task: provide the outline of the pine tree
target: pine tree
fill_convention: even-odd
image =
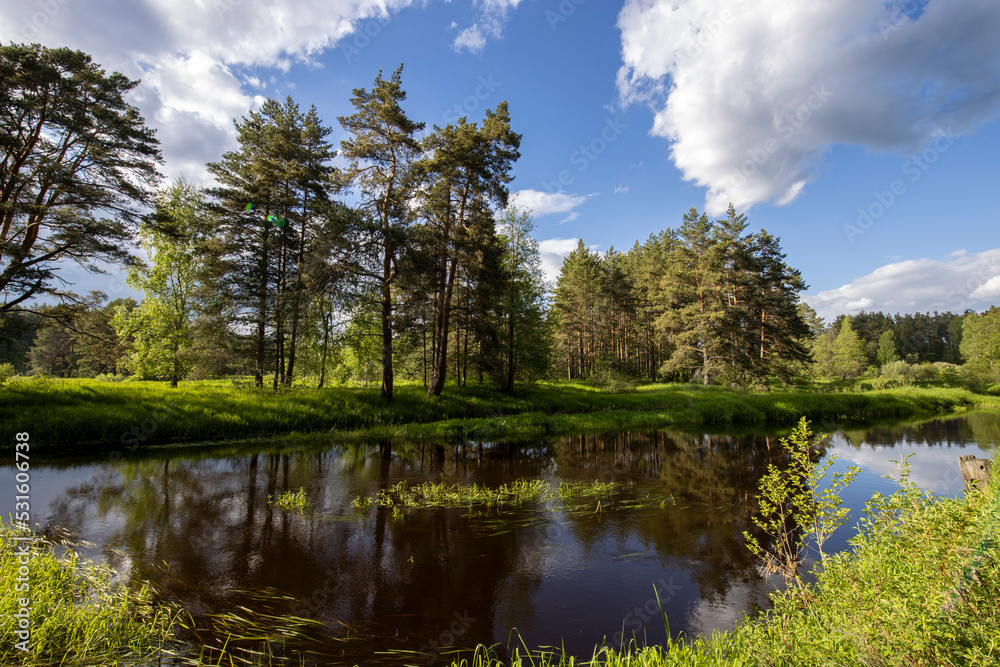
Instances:
[[[400,105],[407,98],[401,82],[402,64],[387,82],[380,71],[370,92],[360,88],[354,90],[351,102],[356,111],[353,115],[338,118],[349,138],[341,142],[342,154],[350,163],[347,178],[360,193],[368,224],[358,230],[358,242],[362,255],[354,264],[355,273],[375,283],[380,296],[382,367],[381,396],[390,402],[393,397],[393,330],[392,326],[393,286],[399,274],[399,258],[408,241],[408,226],[410,215],[407,205],[413,184],[411,165],[421,149],[415,135],[425,126],[409,119]]]
[[[556,322],[556,340],[566,367],[568,379],[588,377],[592,371],[596,357],[595,352],[595,329],[597,317],[596,305],[601,295],[601,272],[599,256],[589,251],[581,238],[576,248],[564,258],[554,292],[552,312]]]
[[[474,239],[466,232],[477,224],[493,224],[490,206],[506,207],[509,194],[507,185],[513,178],[510,174],[514,161],[518,159],[521,136],[511,131],[507,102],[502,102],[493,110],[487,110],[481,127],[461,117],[457,122],[435,130],[424,142],[424,150],[428,155],[417,165],[422,185],[418,199],[422,216],[432,231],[432,253],[437,264],[435,271],[435,322],[433,332],[433,358],[427,395],[439,395],[443,388],[447,372],[449,335],[456,279],[463,257],[469,257],[479,250],[468,243]]]
[[[140,83],[117,73],[108,75],[84,53],[63,48],[49,49],[36,45],[0,45],[0,296],[0,313],[20,309],[30,298],[47,295],[61,299],[73,296],[58,286],[58,267],[68,261],[100,273],[105,263],[127,263],[132,260],[127,248],[139,220],[150,201],[160,177],[156,169],[161,160],[158,142],[135,108],[123,98]]]
[[[657,320],[658,329],[665,335],[671,348],[671,355],[659,370],[666,375],[700,375],[703,384],[711,384],[712,378],[722,371],[726,351],[718,334],[720,322],[725,315],[725,306],[720,296],[723,281],[722,262],[719,250],[713,239],[713,222],[693,208],[685,215],[678,233],[678,248],[669,256],[667,268],[657,297],[664,309]]]
[[[328,163],[334,155],[326,137],[331,131],[321,124],[314,108],[304,115],[290,97],[282,104],[270,99],[236,125],[240,149],[226,153],[220,162],[207,165],[220,186],[209,190],[219,222],[219,241],[215,246],[216,274],[223,279],[237,306],[237,328],[252,329],[255,384],[262,387],[269,363],[273,361],[273,385],[291,384],[298,322],[306,289],[304,273],[310,244],[316,236],[328,234],[330,227],[318,228],[329,216],[331,195],[340,187],[336,172]]]
[[[789,363],[809,361],[810,356],[806,341],[812,336],[809,327],[802,318],[798,308],[800,292],[807,288],[799,271],[788,266],[784,261],[785,256],[781,251],[778,239],[763,230],[754,237],[753,260],[757,272],[752,276],[751,305],[753,313],[753,334],[754,342],[751,367],[759,380],[776,373],[785,383],[789,380]]]

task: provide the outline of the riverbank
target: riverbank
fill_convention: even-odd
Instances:
[[[511,658],[501,661],[491,649],[481,646],[470,657],[453,662],[451,667],[565,667],[595,663],[607,667],[761,667],[780,664],[789,667],[895,665],[971,667],[1000,663],[1000,484],[992,483],[992,488],[956,499],[934,498],[909,485],[890,498],[873,498],[868,505],[868,514],[852,543],[854,551],[827,557],[814,585],[772,594],[773,610],[744,620],[732,631],[671,641],[665,646],[597,648],[590,662],[560,655],[528,655],[514,648]]]
[[[421,385],[399,386],[394,402],[387,405],[373,388],[297,388],[276,393],[222,381],[187,382],[174,389],[164,382],[107,383],[90,380],[17,380],[0,389],[0,442],[11,448],[14,432],[30,431],[34,450],[56,446],[104,450],[129,449],[151,444],[229,440],[327,432],[345,436],[404,437],[413,439],[508,438],[627,429],[791,426],[804,415],[819,425],[868,422],[978,410],[1000,410],[1000,398],[957,388],[908,387],[859,393],[825,393],[801,390],[762,392],[684,384],[651,384],[623,393],[603,393],[588,385],[567,382],[541,383],[509,396],[484,387],[448,388],[441,397],[427,398]]]

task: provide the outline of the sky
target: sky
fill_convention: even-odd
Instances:
[[[511,189],[513,202],[532,211],[546,273],[554,281],[563,257],[582,240],[595,251],[624,250],[667,227],[677,227],[690,207],[721,218],[730,203],[747,216],[751,232],[763,228],[780,238],[788,264],[800,270],[809,288],[802,297],[829,321],[843,313],[983,310],[1000,302],[1000,158],[1000,48],[1000,3],[995,0],[815,0],[336,0],[0,0],[0,40],[85,50],[103,67],[142,80],[129,99],[156,131],[165,157],[164,174],[208,185],[205,163],[236,147],[233,123],[270,97],[315,106],[336,145],[345,136],[336,118],[352,113],[350,93],[403,65],[404,109],[412,119],[443,127],[461,116],[479,122],[486,109],[508,100],[513,130],[524,135]],[[62,274],[82,292],[100,288],[113,298],[130,293],[119,271],[97,278],[71,268]]]

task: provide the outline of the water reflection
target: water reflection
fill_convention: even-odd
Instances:
[[[197,615],[241,605],[252,607],[260,590],[284,595],[281,611],[321,621],[327,628],[327,648],[350,662],[374,662],[382,650],[420,650],[431,663],[442,645],[506,644],[512,627],[529,646],[563,644],[571,652],[587,657],[601,641],[662,641],[665,633],[655,599],[658,594],[673,633],[695,633],[730,627],[745,611],[764,605],[771,585],[761,579],[743,541],[760,475],[779,455],[776,437],[765,435],[711,435],[661,431],[574,436],[529,443],[434,445],[408,443],[281,445],[257,444],[220,451],[167,449],[142,452],[127,460],[33,461],[37,494],[46,504],[33,518],[44,525],[60,525],[93,542],[118,567],[154,583]],[[914,480],[946,493],[962,487],[954,458],[960,453],[978,453],[1000,439],[1000,416],[971,414],[967,418],[838,433],[830,443],[842,466],[855,462],[867,470],[846,502],[858,508],[878,485],[890,459],[915,450]],[[595,501],[555,502],[485,515],[465,509],[427,509],[396,518],[389,508],[357,509],[352,502],[403,480],[495,484],[519,478],[617,481],[625,489],[597,509]],[[273,508],[268,498],[303,487],[314,508],[302,515]],[[955,475],[931,479],[930,472],[952,469]]]

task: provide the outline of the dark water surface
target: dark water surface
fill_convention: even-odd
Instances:
[[[672,634],[729,629],[745,612],[764,607],[775,582],[762,579],[743,541],[759,477],[780,452],[774,435],[715,435],[660,431],[562,437],[526,443],[445,445],[312,443],[307,445],[267,442],[225,448],[163,448],[121,455],[46,461],[34,455],[31,462],[32,521],[47,530],[59,526],[97,546],[90,557],[107,559],[126,576],[144,577],[197,615],[237,609],[289,613],[318,620],[328,626],[321,641],[348,664],[400,663],[382,651],[422,651],[406,660],[412,664],[433,664],[439,645],[509,644],[515,627],[526,646],[564,646],[568,652],[589,657],[598,644],[635,638],[655,644],[666,636],[658,605],[666,612]],[[855,520],[872,492],[892,493],[896,485],[881,477],[897,469],[891,461],[913,453],[911,480],[938,493],[953,495],[962,488],[956,456],[970,454],[988,457],[1000,438],[1000,414],[973,414],[961,418],[834,432],[826,455],[837,454],[834,472],[856,464],[864,470],[844,498]],[[397,517],[388,508],[356,508],[353,501],[403,480],[495,485],[521,478],[561,481],[616,481],[624,486],[610,498],[546,502],[497,512],[462,509],[419,509]],[[270,507],[268,497],[302,487],[313,506],[303,515]],[[845,548],[852,531],[845,527],[827,545],[834,550]],[[14,489],[12,465],[0,472],[1,488]],[[4,516],[13,511],[13,490],[0,501]]]

